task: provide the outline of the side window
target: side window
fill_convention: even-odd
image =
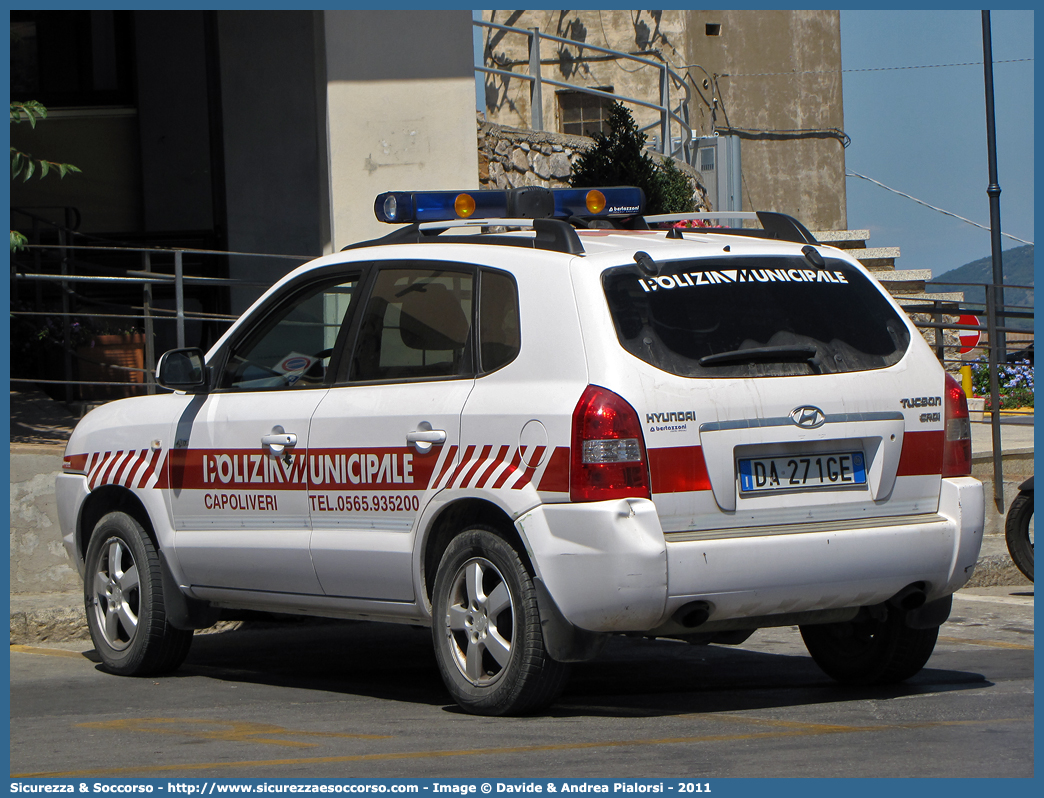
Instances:
[[[520,352],[520,323],[517,287],[512,277],[502,272],[483,270],[481,274],[480,293],[480,315],[479,332],[481,361],[480,366],[483,373],[494,371],[514,360]]]
[[[378,276],[363,317],[349,377],[353,381],[416,379],[461,376],[472,373],[469,343],[473,300],[473,278],[471,273],[417,268],[386,268]]]
[[[324,382],[337,337],[345,320],[358,284],[358,275],[342,276],[310,285],[293,295],[233,345],[219,383],[219,387],[236,390],[267,390],[316,386]]]

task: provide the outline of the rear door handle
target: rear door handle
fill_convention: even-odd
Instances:
[[[408,445],[412,445],[419,453],[424,454],[430,451],[434,445],[440,445],[445,443],[447,439],[447,433],[443,430],[433,430],[429,422],[424,421],[419,424],[417,429],[406,434],[406,441]]]

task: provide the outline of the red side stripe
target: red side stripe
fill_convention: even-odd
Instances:
[[[559,446],[554,449],[546,468],[537,487],[538,491],[557,492],[569,492],[570,451],[569,447]]]
[[[76,471],[85,471],[88,460],[88,454],[78,454],[76,455],[65,455],[63,458],[63,470]]]
[[[686,446],[648,449],[650,466],[652,493],[656,494],[711,490],[711,486],[704,457],[701,446]]]
[[[944,430],[933,430],[931,431],[907,431],[903,437],[903,445],[897,470],[897,476],[940,475],[942,471],[944,440]]]

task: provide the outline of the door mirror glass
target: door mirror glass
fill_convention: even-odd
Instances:
[[[162,355],[157,366],[156,373],[157,382],[163,387],[177,391],[189,391],[205,387],[207,383],[205,362],[203,353],[199,348],[173,349]]]

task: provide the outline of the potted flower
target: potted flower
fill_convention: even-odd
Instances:
[[[87,382],[116,382],[127,383],[127,387],[110,385],[80,385],[80,393],[82,400],[112,399],[141,394],[140,389],[135,386],[144,384],[144,334],[132,326],[121,327],[109,325],[93,329],[88,342],[77,347],[75,351],[79,367],[79,380]]]
[[[1010,410],[1024,408],[1032,408],[1034,404],[1034,366],[1028,359],[1014,363],[997,364],[997,377],[999,396],[999,406],[1001,410]],[[990,372],[988,362],[982,357],[971,363],[973,391],[976,397],[981,397],[983,411],[991,411],[990,388]],[[969,398],[969,408],[971,412],[973,399]]]

